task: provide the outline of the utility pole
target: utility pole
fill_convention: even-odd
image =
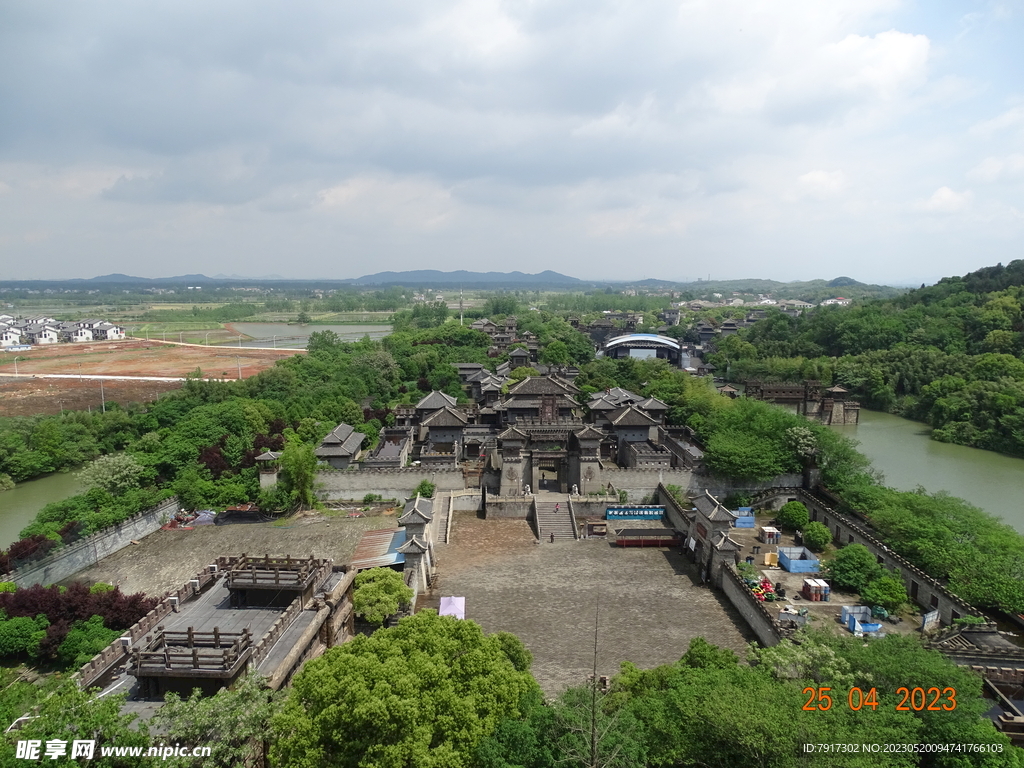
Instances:
[[[102,412],[105,413],[105,398],[102,378],[100,381],[101,397],[101,404]]]
[[[460,299],[459,303],[460,315],[460,326],[463,326],[464,322],[463,317],[463,290],[460,285]]]
[[[591,714],[590,765],[595,768],[599,765],[598,760],[597,708],[598,668],[599,611],[599,601],[595,606],[595,619],[592,686],[591,697]]]
[[[240,361],[240,357],[236,355],[236,363],[238,367],[238,380],[241,380],[242,377],[241,372]]]

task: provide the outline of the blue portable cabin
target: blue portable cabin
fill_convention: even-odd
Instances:
[[[737,516],[735,523],[735,528],[746,528],[753,529],[755,526],[755,519],[752,507],[739,507],[735,513]]]

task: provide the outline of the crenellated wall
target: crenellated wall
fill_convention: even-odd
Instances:
[[[782,629],[764,602],[759,601],[748,588],[732,566],[728,565],[722,568],[722,576],[721,587],[724,593],[754,631],[761,643],[766,646],[773,646],[779,643],[781,639],[791,636],[793,631]]]
[[[39,584],[48,585],[65,579],[129,545],[134,541],[158,530],[179,510],[177,497],[171,497],[155,506],[137,514],[118,524],[92,534],[70,545],[56,550],[48,556],[0,577],[4,581],[14,581],[20,588]]]

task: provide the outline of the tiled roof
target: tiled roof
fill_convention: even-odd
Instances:
[[[468,419],[462,412],[452,408],[449,405],[436,411],[422,421],[422,426],[433,427],[460,427],[464,426],[468,423]]]
[[[410,499],[405,506],[402,515],[398,521],[400,525],[404,525],[409,522],[414,522],[419,521],[425,523],[430,522],[433,518],[433,500],[417,495],[416,499]]]
[[[434,390],[415,405],[416,410],[435,410],[443,408],[447,406],[454,406],[458,403],[456,399],[442,392]]]
[[[640,410],[633,406],[628,406],[618,411],[610,414],[609,419],[614,426],[652,426],[658,424],[657,420],[653,418],[648,414]]]

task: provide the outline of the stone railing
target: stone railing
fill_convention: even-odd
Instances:
[[[252,668],[258,667],[270,652],[274,645],[303,610],[302,601],[297,597],[277,619],[263,638],[256,644],[252,654]]]
[[[79,669],[75,676],[81,688],[86,689],[93,685],[105,672],[128,658],[130,648],[152,631],[169,615],[174,611],[174,602],[173,598],[177,598],[178,605],[201,594],[208,585],[221,575],[235,558],[218,558],[217,562],[206,567],[174,592],[167,593],[160,602],[143,617],[108,646]],[[126,637],[130,639],[127,647],[121,642]],[[194,581],[200,582],[197,590],[193,585]]]

